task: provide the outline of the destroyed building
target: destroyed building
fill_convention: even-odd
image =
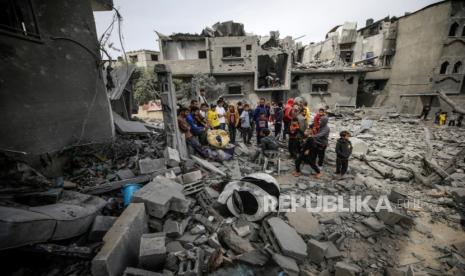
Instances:
[[[149,69],[149,68],[153,70],[153,67],[157,64],[160,59],[160,52],[158,51],[143,49],[139,50],[126,52],[126,59],[128,63],[133,64],[138,67],[146,68]],[[124,58],[120,57],[118,61],[121,63],[125,62]]]
[[[393,106],[403,113],[420,114],[422,109],[426,105],[430,105],[432,111],[443,110],[449,110],[448,106],[439,97],[436,91],[442,91],[459,104],[465,104],[465,88],[463,84],[465,72],[462,65],[465,58],[465,50],[463,29],[464,25],[465,8],[462,1],[441,1],[400,17],[389,17],[376,21],[368,19],[365,26],[357,30],[355,23],[346,23],[331,30],[324,41],[308,45],[302,51],[300,63],[297,67],[310,71],[340,71],[335,78],[341,79],[346,71],[355,70],[362,71],[361,80],[357,85],[356,106]]]
[[[110,102],[106,91],[100,52],[93,15],[93,11],[112,10],[112,1],[97,0],[93,1],[68,1],[66,5],[59,1],[22,1],[1,1],[0,12],[0,108],[5,119],[0,122],[2,133],[0,140],[0,149],[5,151],[38,154],[52,152],[79,145],[109,141],[113,138],[114,130],[112,120]]]

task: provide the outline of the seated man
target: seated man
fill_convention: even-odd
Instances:
[[[251,158],[252,162],[253,160],[254,162],[259,155],[261,153],[265,154],[265,151],[270,150],[278,150],[279,148],[279,144],[275,136],[270,135],[271,131],[267,128],[262,130],[262,132],[263,136],[261,140],[261,145],[260,143],[259,148]]]
[[[191,112],[187,115],[186,120],[190,126],[190,130],[193,135],[199,138],[200,143],[205,144],[206,144],[206,130],[204,126],[197,123],[199,122],[195,119],[200,117],[200,110],[198,107],[194,106],[195,107],[191,107]]]
[[[304,139],[303,143],[300,148],[296,159],[295,162],[295,170],[292,174],[296,177],[300,176],[301,172],[300,168],[303,162],[304,163],[310,164],[311,163],[310,158],[311,154],[310,153],[315,150],[315,143],[313,137],[311,136],[312,132],[312,128],[309,128],[305,130],[304,135]]]
[[[184,107],[180,107],[178,111],[178,115],[177,119],[178,125],[180,132],[184,134],[186,139],[186,144],[193,149],[204,158],[208,157],[208,153],[205,152],[200,144],[194,136],[192,135],[190,126],[186,119],[188,117],[189,113],[189,109],[188,109]]]

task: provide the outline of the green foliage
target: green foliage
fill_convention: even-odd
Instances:
[[[152,100],[160,99],[160,94],[158,90],[157,82],[155,73],[151,70],[137,70],[134,73],[135,80],[134,93],[134,98],[138,105],[141,105],[147,103]]]

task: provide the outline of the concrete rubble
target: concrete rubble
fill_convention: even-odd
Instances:
[[[129,153],[115,163],[127,165],[108,166],[99,176],[106,180],[95,180],[99,167],[94,165],[97,159],[104,165],[107,159],[100,156],[82,170],[76,170],[66,180],[82,191],[99,194],[94,197],[67,190],[36,194],[36,200],[46,200],[64,208],[54,208],[54,221],[42,218],[50,209],[46,205],[28,207],[24,216],[28,229],[41,229],[42,237],[26,240],[35,244],[31,248],[69,256],[86,256],[87,260],[77,265],[81,270],[93,275],[201,275],[209,273],[223,273],[239,265],[256,272],[262,269],[294,275],[305,273],[312,275],[402,275],[426,273],[430,275],[455,275],[464,269],[465,237],[460,231],[465,194],[464,163],[463,157],[459,158],[446,176],[438,175],[422,161],[427,148],[420,140],[424,135],[423,126],[402,123],[402,117],[389,118],[381,116],[370,116],[370,125],[352,139],[355,154],[350,163],[349,173],[342,179],[333,177],[334,150],[328,147],[324,177],[317,180],[308,178],[308,167],[304,165],[303,176],[296,178],[290,175],[292,164],[289,160],[283,159],[284,171],[278,176],[249,170],[256,165],[249,161],[245,152],[237,151],[233,160],[219,163],[192,156],[188,159],[181,159],[174,149],[150,150],[155,140],[136,140],[129,152],[140,152],[138,157]],[[295,212],[265,212],[262,198],[269,197],[276,199],[292,193],[313,198],[320,194],[343,195],[368,194],[374,197],[384,195],[393,207],[392,211],[327,213],[323,212],[310,212],[304,207],[297,207]],[[436,128],[429,128],[434,135],[432,158],[439,167],[445,167],[463,148],[465,131]],[[362,116],[355,115],[331,119],[330,143],[334,143],[339,129],[348,129],[356,133],[361,127]],[[92,206],[89,219],[81,221],[82,228],[76,227],[76,222],[56,213],[69,205]],[[121,188],[132,179],[139,179],[141,187],[133,193],[131,203],[125,209],[121,200]],[[85,236],[86,242],[72,246],[54,245],[55,239],[77,236]],[[60,225],[53,233],[45,231],[50,223]],[[444,234],[456,236],[456,240],[444,241]],[[200,186],[193,193],[190,186],[193,182]],[[129,145],[122,140],[118,142],[123,150]],[[376,203],[371,201],[366,204],[375,209]],[[283,202],[275,208],[285,208],[287,203]],[[75,159],[85,163],[79,155],[74,155]],[[432,180],[422,182],[421,176]],[[2,224],[14,222],[2,219]],[[81,214],[74,209],[73,216]],[[91,247],[91,243],[98,244],[96,248]]]

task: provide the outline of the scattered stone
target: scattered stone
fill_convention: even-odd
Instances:
[[[169,253],[174,253],[182,251],[186,250],[185,249],[179,241],[172,241],[166,244],[166,251]]]
[[[159,273],[146,270],[138,268],[131,267],[127,267],[125,271],[124,272],[123,276],[167,276],[163,273]]]
[[[143,234],[141,238],[140,244],[139,257],[139,266],[146,269],[152,270],[156,270],[162,265],[165,260],[166,256],[165,237],[165,233],[162,232],[158,233]]]
[[[166,220],[163,227],[163,232],[167,234],[165,235],[171,238],[176,238],[182,236],[190,220],[190,218],[188,218],[180,222],[170,219]]]
[[[136,177],[132,170],[130,169],[121,169],[117,171],[116,174],[119,178],[121,180],[129,179],[134,178]]]
[[[367,238],[371,237],[371,236],[375,235],[375,232],[371,230],[367,227],[365,226],[361,223],[356,223],[353,227],[355,230],[359,232],[362,236],[362,237]]]
[[[226,173],[216,167],[216,166],[205,160],[196,156],[192,155],[191,157],[196,163],[205,168],[209,170],[222,176],[227,176]]]
[[[199,224],[195,225],[192,229],[191,227],[190,233],[194,235],[197,235],[206,233],[206,229],[205,226],[201,224]]]
[[[243,238],[242,238],[238,235],[229,227],[223,227],[218,233],[218,238],[234,252],[237,254],[240,254],[254,250],[253,246],[252,245],[249,241]]]
[[[100,216],[96,216],[93,223],[88,236],[89,241],[92,241],[97,242],[101,241],[103,237],[106,233],[113,225],[117,219],[117,217],[109,216],[102,216],[98,215]]]
[[[304,208],[296,208],[296,212],[287,212],[286,215],[290,225],[295,228],[296,232],[302,235],[308,235],[313,238],[319,237],[322,233],[321,227],[317,218],[313,214],[309,212]]]
[[[131,203],[123,212],[103,238],[104,245],[92,261],[92,275],[97,276],[117,276],[121,275],[126,267],[136,265],[138,260],[138,252],[140,244],[140,237],[147,232],[147,219],[144,204],[138,203]]]
[[[327,245],[327,248],[325,254],[325,258],[328,259],[334,259],[339,258],[343,256],[342,254],[333,243],[334,242],[328,241],[323,243]]]

